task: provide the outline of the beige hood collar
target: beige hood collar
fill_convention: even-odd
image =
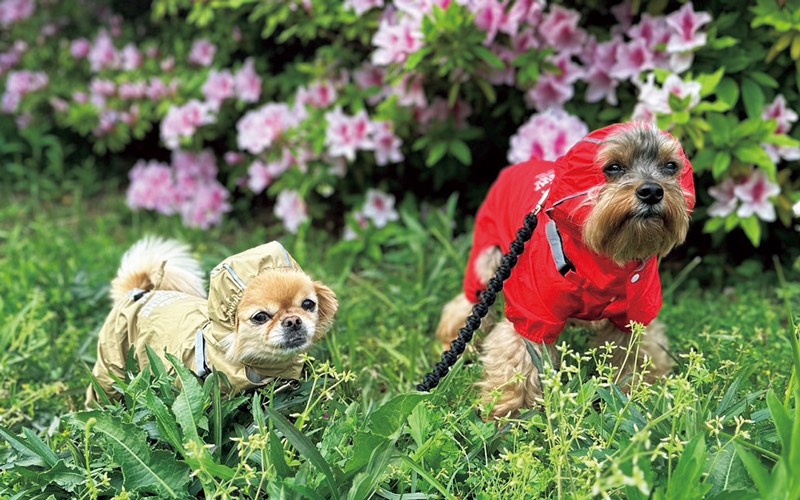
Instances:
[[[224,260],[213,269],[210,274],[208,304],[208,311],[210,323],[209,342],[218,345],[227,336],[235,331],[236,310],[248,283],[262,272],[267,270],[284,269],[289,269],[303,272],[297,263],[279,242],[273,241],[231,256]]]

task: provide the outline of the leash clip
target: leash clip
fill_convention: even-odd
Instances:
[[[534,215],[538,215],[541,211],[548,196],[550,192],[550,190],[548,187],[543,193],[541,197],[534,208],[532,212]]]

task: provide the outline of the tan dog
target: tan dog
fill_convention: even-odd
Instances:
[[[651,380],[672,368],[663,327],[655,321],[661,306],[661,290],[657,259],[685,240],[694,203],[692,168],[677,140],[653,126],[640,123],[614,125],[591,133],[555,162],[534,160],[506,168],[492,187],[477,216],[473,245],[462,292],[444,307],[436,336],[447,349],[500,265],[503,254],[508,252],[520,226],[529,214],[536,213],[537,226],[503,289],[506,301],[505,317],[492,329],[481,346],[485,377],[480,383],[486,405],[494,404],[490,417],[498,417],[516,413],[520,408],[533,406],[541,397],[539,375],[525,342],[541,355],[547,350],[557,362],[553,346],[568,322],[578,320],[597,331],[596,343],[612,341],[621,348],[613,358],[625,376],[649,359]],[[633,321],[650,326],[640,346],[630,345],[629,323]],[[502,392],[499,401],[494,401],[494,390]]]
[[[224,373],[230,383],[230,392],[237,392],[265,385],[276,379],[298,379],[302,366],[298,356],[323,338],[331,327],[338,305],[335,295],[328,287],[307,276],[279,243],[271,242],[230,257],[215,267],[210,276],[210,290],[207,299],[199,263],[190,256],[188,247],[176,241],[146,237],[134,245],[124,256],[116,278],[111,283],[111,295],[114,305],[99,335],[97,360],[93,372],[104,391],[112,400],[119,396],[113,387],[114,377],[124,379],[127,353],[133,349],[141,369],[149,363],[145,346],[151,347],[166,363],[165,352],[174,355],[201,378],[213,369]],[[94,404],[98,395],[88,387],[86,405]]]

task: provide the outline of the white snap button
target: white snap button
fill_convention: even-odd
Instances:
[[[639,281],[640,277],[639,273],[635,274],[631,277],[631,283],[635,283]]]
[[[614,302],[617,298],[618,297],[614,296],[610,298],[609,303],[610,303]]]

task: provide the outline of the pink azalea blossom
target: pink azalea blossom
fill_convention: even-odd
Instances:
[[[182,203],[180,207],[180,211],[184,225],[188,227],[197,228],[206,230],[221,223],[223,214],[231,211],[231,206],[228,201],[229,193],[219,182],[213,180],[209,182],[202,183],[196,186],[191,199]]]
[[[217,50],[216,46],[207,39],[203,38],[194,41],[188,58],[188,62],[195,65],[207,67],[212,64]]]
[[[344,0],[344,8],[347,10],[353,10],[356,14],[360,16],[366,12],[375,8],[383,7],[385,1],[381,0]]]
[[[785,97],[779,93],[772,102],[763,109],[762,116],[762,120],[776,120],[777,124],[776,134],[786,134],[791,130],[791,125],[798,120],[798,114],[794,110],[787,108]]]
[[[18,129],[24,129],[30,126],[33,121],[33,115],[28,112],[23,112],[18,115],[15,120]]]
[[[709,188],[708,192],[715,201],[708,209],[708,215],[712,217],[726,217],[735,211],[738,204],[738,200],[734,191],[736,185],[733,179],[729,178],[714,187]]]
[[[33,72],[25,70],[13,71],[8,74],[6,81],[4,94],[2,96],[2,110],[6,112],[11,113],[16,111],[23,97],[28,94],[43,89],[49,85],[49,79],[46,73],[42,72]]]
[[[142,66],[144,58],[139,50],[133,43],[126,45],[120,53],[120,68],[126,71],[132,71],[138,69]]]
[[[256,102],[260,99],[261,93],[262,81],[255,70],[253,58],[248,58],[234,77],[234,87],[237,98],[243,102]]]
[[[254,154],[259,154],[268,148],[288,130],[298,124],[297,118],[286,104],[280,103],[268,103],[260,108],[250,111],[241,118],[237,124],[237,139],[239,148]]]
[[[537,82],[533,89],[526,93],[526,100],[531,103],[538,110],[543,110],[553,107],[559,108],[574,96],[574,83],[584,75],[583,69],[572,62],[570,54],[564,53],[549,60],[560,69],[560,74],[548,73],[542,75]]]
[[[248,170],[247,185],[255,194],[259,194],[265,190],[277,178],[286,171],[286,165],[281,162],[275,162],[265,163],[259,160],[255,160],[250,166]]]
[[[293,190],[284,190],[278,194],[274,210],[275,215],[282,220],[284,227],[291,233],[296,234],[300,226],[308,220],[307,207],[305,202],[300,196],[298,192]]]
[[[146,82],[126,82],[120,84],[117,92],[120,98],[126,100],[135,100],[142,99],[147,96],[147,92],[148,88]]]
[[[473,12],[475,15],[475,23],[478,28],[486,32],[486,37],[484,41],[484,45],[490,45],[494,40],[505,17],[505,6],[498,0],[487,0],[474,3],[475,9]]]
[[[129,173],[130,184],[126,193],[127,203],[130,208],[135,210],[139,209],[154,210],[162,214],[169,215],[176,213],[176,193],[172,170],[169,165],[154,161],[147,162],[143,160],[139,160]]]
[[[395,196],[376,189],[369,189],[367,192],[367,197],[364,205],[362,209],[362,213],[364,217],[372,221],[377,228],[385,227],[391,221],[399,220],[399,215],[394,207],[395,203]]]
[[[472,109],[468,102],[458,99],[451,108],[447,100],[437,97],[430,105],[420,110],[418,117],[418,122],[422,125],[423,130],[427,129],[426,125],[434,121],[444,122],[451,118],[456,128],[464,128],[467,123],[467,119],[472,115]]]
[[[229,165],[234,166],[239,164],[243,162],[245,158],[245,155],[241,153],[233,151],[227,151],[223,157],[225,162]]]
[[[712,18],[707,12],[695,12],[691,1],[682,6],[679,10],[667,16],[666,21],[669,26],[673,29],[673,33],[670,38],[667,47],[667,52],[686,52],[705,45],[706,41],[707,35],[698,31],[702,26],[710,22]]]
[[[352,213],[353,219],[356,225],[362,230],[364,230],[369,227],[369,220],[361,211]],[[351,241],[357,239],[358,235],[357,233],[350,224],[347,224],[344,229],[342,239],[346,241]]]
[[[36,6],[34,0],[3,0],[0,4],[0,26],[6,28],[30,17],[34,14]]]
[[[392,163],[399,163],[405,159],[400,149],[402,142],[393,132],[393,127],[391,122],[373,122],[371,125],[372,140],[375,150],[375,156],[377,165],[382,166]]]
[[[372,55],[372,62],[377,65],[403,64],[409,56],[423,47],[423,35],[421,29],[420,22],[410,18],[404,18],[394,24],[389,22],[385,19],[381,21],[378,29],[373,38],[372,43],[377,49]]]
[[[328,107],[335,102],[337,95],[336,89],[331,82],[325,81],[312,83],[308,88],[302,87],[297,91],[297,102],[305,106],[310,106],[316,108],[324,108]]]
[[[211,105],[213,109],[218,110],[223,101],[234,96],[234,78],[228,69],[220,71],[211,71],[202,89],[203,94],[207,102]]]
[[[673,111],[669,103],[669,95],[674,95],[679,99],[689,98],[687,109],[693,109],[700,101],[701,86],[698,82],[690,81],[684,81],[676,74],[669,75],[660,89],[655,82],[655,75],[650,72],[645,82],[633,81],[639,88],[637,110],[634,114],[634,119],[641,121],[653,121],[643,118],[644,114],[653,117],[657,114],[668,114]]]
[[[212,123],[214,122],[214,117],[209,106],[194,99],[181,106],[175,106],[171,107],[161,124],[161,138],[169,149],[176,149],[182,139],[191,137],[200,126]]]
[[[518,129],[517,133],[513,135],[510,141],[511,148],[508,153],[508,161],[515,164],[533,159],[539,159],[553,161],[566,153],[569,149],[589,132],[587,125],[578,118],[567,113],[563,109],[550,109],[534,115]]]
[[[755,170],[747,179],[746,181],[734,187],[734,192],[741,202],[736,214],[741,218],[745,218],[755,214],[761,219],[767,222],[772,222],[776,220],[776,214],[774,205],[768,199],[780,193],[780,188],[777,184],[770,181],[766,173],[761,170]]]
[[[354,161],[357,150],[370,150],[375,148],[369,133],[371,126],[368,116],[363,110],[354,116],[345,115],[339,107],[325,115],[327,126],[325,142],[328,154],[334,157],[340,156],[344,157],[349,161]]]
[[[69,105],[67,101],[58,97],[53,97],[50,99],[50,103],[56,113],[66,113],[69,109]]]
[[[672,30],[667,23],[665,17],[653,17],[645,13],[641,17],[639,23],[630,27],[627,31],[627,35],[632,41],[640,40],[644,42],[645,46],[649,51],[654,65],[661,68],[668,66],[669,56],[665,49],[672,33]]]
[[[120,113],[116,110],[102,109],[99,116],[98,126],[93,130],[93,134],[98,137],[102,137],[111,133],[116,129],[116,125],[120,122],[122,117]]]
[[[92,71],[98,72],[104,69],[117,67],[119,63],[119,56],[113,44],[112,38],[106,30],[101,30],[97,36],[87,56]]]
[[[354,81],[359,89],[370,91],[366,101],[371,105],[375,105],[382,100],[388,93],[384,86],[385,71],[383,68],[367,63],[354,72],[353,77]],[[382,90],[376,93],[372,91],[377,88]]]
[[[423,81],[422,76],[406,73],[398,84],[387,89],[388,94],[398,96],[398,104],[402,106],[411,107],[416,107],[421,108],[427,106],[427,99],[423,85]]]
[[[539,26],[539,31],[540,35],[546,44],[557,49],[560,54],[575,54],[581,51],[587,38],[587,33],[582,29],[577,26],[580,20],[580,12],[564,8],[558,5],[552,5],[549,13],[545,14],[544,18]]]
[[[70,51],[72,56],[76,59],[82,59],[86,58],[89,54],[92,48],[91,43],[87,39],[83,38],[79,38],[72,41]]]
[[[620,81],[611,75],[610,70],[617,62],[617,50],[622,41],[618,36],[607,42],[597,43],[594,39],[590,42],[586,51],[582,54],[581,59],[587,67],[585,79],[588,84],[585,97],[587,102],[597,102],[604,99],[609,105],[616,105],[618,101],[616,91]]]
[[[651,70],[655,68],[653,53],[647,45],[646,41],[642,39],[636,39],[627,43],[619,43],[616,45],[615,64],[611,68],[609,75],[618,80],[624,80],[637,78],[643,72]]]
[[[174,57],[168,57],[161,61],[159,64],[160,69],[164,72],[168,73],[174,70],[176,65]]]

